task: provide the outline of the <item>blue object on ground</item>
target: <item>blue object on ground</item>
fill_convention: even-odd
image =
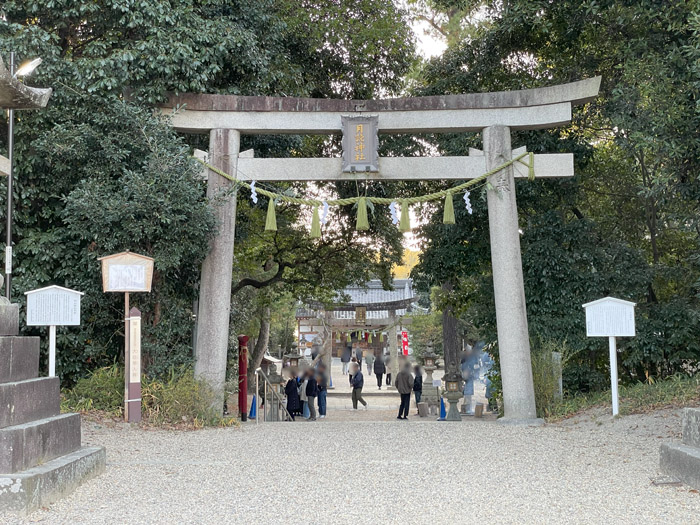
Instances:
[[[255,394],[253,397],[251,406],[248,418],[251,419],[256,419],[257,411],[257,399]]]
[[[446,417],[446,410],[445,405],[444,398],[440,398],[440,415],[439,419],[440,421],[444,421]]]

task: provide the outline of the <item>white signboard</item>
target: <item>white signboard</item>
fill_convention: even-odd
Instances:
[[[587,336],[592,337],[631,337],[635,336],[635,324],[634,311],[635,303],[610,297],[608,297],[582,305],[586,312],[586,324]]]
[[[27,326],[49,326],[80,325],[80,301],[83,293],[58,286],[51,286],[27,292]]]
[[[108,290],[131,291],[147,291],[146,276],[146,267],[142,265],[134,265],[114,264],[109,267],[108,286]]]

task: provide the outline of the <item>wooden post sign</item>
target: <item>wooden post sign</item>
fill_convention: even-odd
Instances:
[[[81,297],[85,293],[55,285],[50,286],[25,292],[27,299],[27,326],[49,326],[49,377],[55,377],[56,349],[56,326],[80,326],[80,305]]]
[[[129,329],[127,334],[128,340],[129,360],[127,369],[128,375],[125,384],[126,392],[125,399],[126,407],[125,412],[128,412],[128,422],[141,422],[141,313],[136,307],[132,307],[129,312],[127,323]]]
[[[152,258],[126,251],[100,258],[102,269],[103,292],[123,292],[125,296],[125,350],[124,359],[125,367],[124,412],[125,422],[139,422],[141,418],[141,388],[140,384],[141,364],[141,312],[135,308],[130,311],[129,304],[129,293],[134,292],[151,292],[154,262]]]
[[[582,305],[586,313],[586,328],[588,337],[609,337],[609,342],[612,406],[613,415],[619,415],[618,383],[616,341],[616,337],[632,337],[636,336],[634,311],[635,303],[611,297],[607,297]]]

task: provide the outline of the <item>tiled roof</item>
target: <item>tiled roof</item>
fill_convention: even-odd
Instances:
[[[382,303],[414,298],[412,286],[412,279],[395,279],[393,282],[393,290],[384,290],[380,280],[370,280],[362,286],[355,286],[346,288],[338,297],[338,302],[345,302],[342,296],[349,296],[349,304],[355,304],[359,306],[376,303]]]
[[[348,287],[338,294],[337,302],[342,304],[362,306],[414,299],[415,295],[412,286],[412,279],[394,279],[392,290],[384,290],[380,280],[371,280],[361,286]],[[297,309],[296,318],[311,318],[319,316],[318,312],[311,308],[306,307]],[[387,319],[390,313],[386,310],[378,310],[376,311],[367,311],[365,316],[369,319]],[[334,319],[355,319],[355,311],[334,311]],[[401,316],[406,313],[406,309],[396,309],[396,315]]]

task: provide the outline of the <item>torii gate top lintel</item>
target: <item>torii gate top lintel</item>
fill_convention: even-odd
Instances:
[[[216,128],[235,129],[244,134],[274,134],[283,133],[316,134],[336,133],[341,130],[340,114],[381,113],[379,132],[388,133],[480,131],[490,125],[503,125],[518,129],[537,129],[565,124],[571,120],[571,105],[587,103],[596,97],[600,88],[601,76],[570,83],[526,90],[370,100],[357,100],[201,94],[186,93],[172,96],[162,107],[165,113],[178,109],[173,118],[173,126],[178,130],[191,133],[205,133]]]

